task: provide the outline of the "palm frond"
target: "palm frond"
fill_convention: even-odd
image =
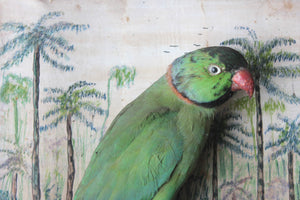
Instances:
[[[23,33],[10,40],[5,43],[0,49],[0,56],[1,56],[8,52],[9,51],[14,50],[16,48],[24,45],[24,41],[28,40],[31,36],[32,35],[28,34]],[[29,46],[28,44],[27,42],[27,46]]]
[[[222,118],[226,121],[231,120],[242,120],[242,118],[241,114],[233,112],[228,112],[224,114]]]
[[[85,81],[79,81],[75,83],[70,86],[67,91],[68,94],[72,94],[75,90],[82,88],[86,86],[93,86],[96,84],[94,83],[93,83]]]
[[[50,12],[42,16],[38,21],[33,29],[37,29],[45,22],[50,19],[51,19],[62,16],[64,14],[63,12],[55,11],[54,12]]]
[[[291,65],[289,66],[282,66],[274,67],[270,69],[269,70],[270,75],[275,77],[284,78],[296,78],[300,76],[300,65]]]
[[[298,154],[300,157],[300,148],[295,148],[294,151],[294,153]]]
[[[77,96],[77,97],[81,99],[84,98],[91,98],[104,99],[105,101],[106,97],[105,93],[103,93],[99,91],[98,91],[94,88],[86,88],[80,91],[78,91]]]
[[[45,113],[47,114],[43,115],[43,120],[47,119],[52,116],[54,116],[60,113],[61,111],[61,107],[57,106],[53,108],[49,111]]]
[[[116,79],[117,83],[117,88],[125,86],[123,85],[128,85],[134,81],[136,73],[136,69],[134,67],[120,66],[116,66],[112,68],[110,72],[110,77],[112,77]]]
[[[265,148],[266,150],[273,147],[281,147],[281,145],[289,139],[287,136],[283,136],[283,137],[273,142],[272,140],[272,142],[268,142],[265,146]]]
[[[44,103],[53,103],[57,104],[61,103],[61,100],[57,97],[47,96],[49,97],[45,97],[42,101]]]
[[[238,30],[245,30],[249,33],[248,34],[252,39],[253,40],[257,40],[258,39],[255,31],[252,29],[248,27],[240,26],[236,26],[235,29]]]
[[[254,158],[252,157],[254,156],[250,155],[244,151],[243,151],[239,145],[231,144],[233,143],[225,140],[221,140],[223,141],[220,141],[220,144],[225,146],[225,147],[229,148],[233,151],[239,155],[240,155],[244,158],[250,158],[248,159]]]
[[[287,61],[286,62],[290,61],[295,62],[296,60],[300,60],[300,56],[296,53],[292,52],[281,51],[279,52],[271,53],[269,57],[268,55],[268,59],[269,61],[278,62],[283,62]]]
[[[289,126],[293,124],[294,120],[291,119],[285,116],[283,116],[279,113],[277,116],[278,119],[284,122],[289,125]],[[299,114],[296,118],[297,120],[299,118]]]
[[[81,108],[89,112],[91,112],[95,114],[96,112],[99,115],[103,115],[105,114],[105,110],[104,110],[98,106],[93,105],[93,103],[91,102],[78,102],[80,108]]]
[[[3,24],[0,26],[0,31],[11,31],[15,33],[19,33],[24,31],[24,30],[28,28],[29,27],[21,23],[12,22],[8,22]]]
[[[10,175],[11,172],[10,171],[4,174],[5,175],[0,176],[0,180],[2,180],[6,178],[6,177]]]
[[[239,138],[239,137],[232,134],[225,133],[224,135],[224,139],[228,138],[230,140],[236,143],[236,145],[239,145],[246,149],[253,150],[253,145],[249,144],[249,143],[244,141],[244,140]]]
[[[237,131],[241,134],[247,137],[252,137],[252,133],[248,131],[247,132],[247,128],[246,130],[243,125],[239,123],[233,123],[231,124],[226,127],[225,128],[226,131],[229,132],[233,131]]]
[[[6,62],[4,64],[1,68],[2,70],[7,69],[8,69],[13,66],[16,65],[18,65],[23,62],[24,58],[28,56],[33,50],[33,46],[31,45],[27,45],[29,46],[26,46],[20,50],[15,52],[12,58],[10,59]]]
[[[44,92],[47,92],[51,94],[62,94],[63,92],[64,91],[60,88],[44,88]]]
[[[265,132],[266,135],[268,132],[276,131],[277,132],[281,132],[279,133],[286,131],[284,129],[275,124],[276,125],[271,125],[273,124],[269,125],[266,131]]]
[[[280,156],[285,155],[288,151],[288,146],[286,145],[282,147],[277,151],[271,154],[271,159],[274,160]]]
[[[22,77],[18,75],[13,74],[9,74],[4,77],[4,81],[0,89],[0,98],[4,103],[8,103],[12,101],[18,100],[18,102],[27,103],[30,99],[30,93],[32,85],[32,82],[30,78],[26,77]]]
[[[243,128],[242,124],[238,123],[240,122],[237,122],[233,123],[227,124],[227,127],[226,125],[225,130],[229,132],[232,131],[239,131]]]
[[[65,115],[61,115],[58,117],[53,121],[49,124],[42,126],[40,126],[40,131],[43,132],[41,131],[46,131],[50,129],[56,128],[60,122],[61,123],[65,118],[66,120],[66,116]]]
[[[64,50],[69,52],[74,50],[74,45],[69,45],[68,41],[62,37],[58,36],[55,36],[49,33],[45,32],[43,35],[43,45],[50,48],[50,49],[55,47],[56,49],[60,48]]]
[[[272,81],[265,78],[266,79],[261,80],[261,82],[260,83],[266,88],[268,93],[274,96],[278,97],[283,100],[291,104],[298,104],[300,101],[300,99],[297,97],[293,95],[290,95],[283,91],[274,83]]]
[[[233,39],[226,40],[220,43],[222,45],[232,45],[239,46],[243,49],[242,50],[250,51],[248,52],[253,52],[253,46],[252,46],[250,41],[246,38],[231,38]]]
[[[72,23],[64,22],[59,22],[57,23],[56,23],[52,25],[47,27],[46,32],[52,33],[56,33],[62,31],[68,31],[66,30],[76,31],[77,33],[88,29],[90,26],[87,24],[82,24],[80,25]]]
[[[91,130],[96,132],[97,131],[95,127],[94,128],[94,123],[88,120],[82,113],[78,111],[79,112],[74,113],[74,117],[76,117],[81,123],[85,124],[85,126],[91,129]]]
[[[15,151],[8,149],[0,149],[0,153],[4,153],[14,155],[15,153]]]
[[[59,63],[55,60],[51,58],[50,57],[45,51],[41,46],[40,51],[44,61],[47,63],[48,63],[53,67],[59,69],[63,71],[73,71],[74,67],[70,65],[66,65]]]
[[[291,38],[276,38],[278,37],[275,38],[264,43],[263,47],[260,48],[259,54],[264,53],[262,52],[268,51],[275,48],[279,46],[285,46],[289,45],[296,44],[296,40],[295,40]]]
[[[56,55],[57,58],[63,58],[67,59],[69,58],[64,50],[60,49],[58,46],[53,43],[44,43],[43,46],[44,49],[48,49],[55,55]]]

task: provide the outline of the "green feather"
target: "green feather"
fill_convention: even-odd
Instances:
[[[221,62],[219,56],[203,50],[197,50],[174,61],[171,73],[172,83],[168,82],[167,76],[163,76],[135,100],[124,108],[114,120],[96,149],[87,168],[75,195],[75,200],[87,199],[92,200],[148,200],[152,199],[161,200],[172,199],[193,170],[205,144],[215,109],[202,107],[192,102],[212,102],[221,97],[231,84],[231,72],[226,71],[228,65]],[[224,72],[216,76],[210,74],[207,67],[212,64],[220,66]],[[188,103],[178,96],[182,92],[194,99]],[[169,84],[176,84],[178,92],[174,92],[174,86]],[[222,47],[223,51],[233,51],[233,50]],[[237,59],[233,59],[233,67],[235,64]]]

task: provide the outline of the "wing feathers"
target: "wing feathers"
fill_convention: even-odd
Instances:
[[[127,143],[127,147],[122,147],[123,149],[115,159],[110,159],[100,162],[96,155],[93,165],[97,164],[95,171],[90,173],[94,174],[84,181],[87,186],[88,190],[82,189],[77,194],[77,199],[87,199],[116,200],[120,199],[124,200],[141,199],[151,199],[157,191],[169,178],[177,164],[180,160],[182,155],[183,147],[181,135],[177,133],[176,120],[176,113],[165,110],[157,114],[157,112],[153,113],[146,118],[139,126],[134,129],[128,129],[121,133],[119,140],[125,134],[131,134],[127,131],[136,131],[135,136]],[[109,148],[100,150],[100,155],[109,154]],[[93,168],[89,167],[90,171]],[[121,145],[124,143],[118,143]]]

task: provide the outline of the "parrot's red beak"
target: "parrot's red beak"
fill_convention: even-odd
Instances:
[[[246,92],[250,98],[252,97],[254,90],[254,82],[252,76],[248,70],[244,69],[237,71],[232,78],[232,83],[231,90],[233,91],[242,90],[246,91]]]

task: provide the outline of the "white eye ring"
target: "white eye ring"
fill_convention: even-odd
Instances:
[[[215,75],[217,75],[221,73],[222,71],[220,67],[216,65],[210,65],[208,68],[208,72],[209,70],[210,74]]]

